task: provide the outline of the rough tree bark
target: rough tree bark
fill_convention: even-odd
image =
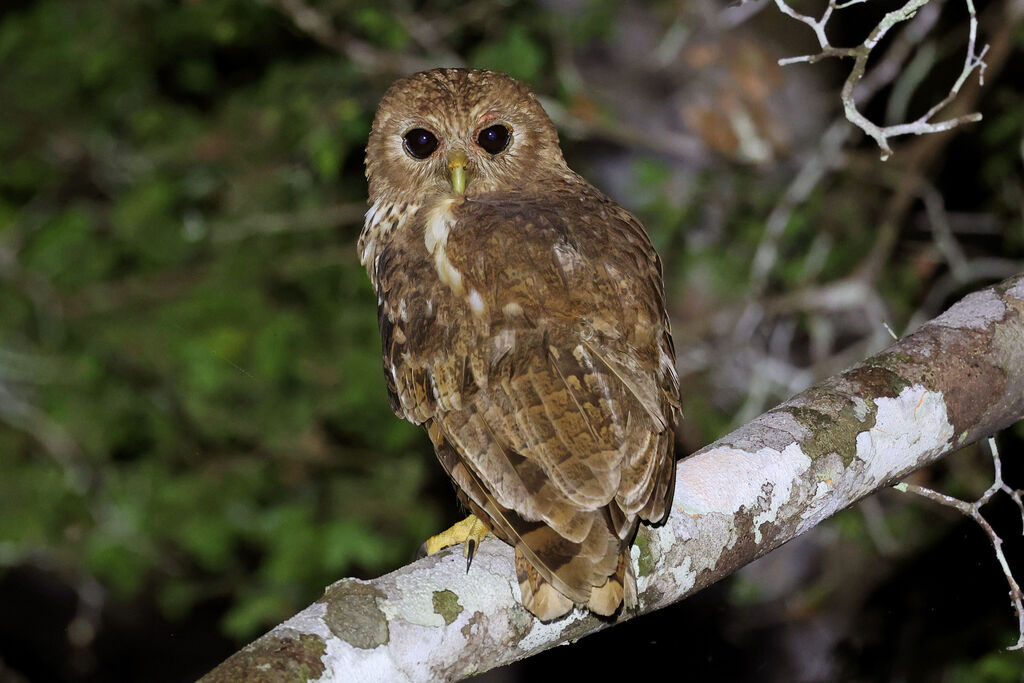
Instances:
[[[641,529],[632,553],[639,583],[640,606],[635,613],[619,615],[619,621],[664,607],[705,587],[777,547],[858,500],[953,451],[996,432],[1024,416],[1024,274],[971,294],[922,328],[850,370],[814,386],[678,463],[674,510],[665,526]],[[565,619],[543,625],[521,607],[511,548],[491,537],[481,545],[468,574],[460,548],[449,549],[371,581],[344,579],[328,587],[323,598],[232,656],[203,679],[209,683],[224,681],[375,680],[421,681],[458,679],[502,665],[612,625],[578,609]]]

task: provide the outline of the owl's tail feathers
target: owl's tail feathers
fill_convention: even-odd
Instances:
[[[545,622],[562,617],[573,609],[574,602],[556,589],[553,585],[543,578],[523,553],[517,548],[515,553],[517,576],[520,586],[523,606],[540,619]],[[586,606],[591,611],[602,616],[612,616],[624,602],[627,609],[634,609],[638,603],[636,577],[635,579],[627,548],[619,556],[616,571],[600,586],[593,588]]]
[[[670,444],[660,452],[669,453],[668,457],[664,457],[654,478],[655,485],[646,504],[639,514],[641,518],[655,524],[659,524],[666,521],[671,511],[671,503],[674,496],[676,467]],[[665,434],[660,435],[662,439],[674,439],[674,432],[670,430]]]
[[[554,588],[554,586],[542,577],[522,552],[517,548],[515,552],[515,559],[517,575],[520,586],[523,606],[541,620],[546,622],[563,616],[573,609],[573,601]]]
[[[616,572],[601,586],[593,588],[587,606],[592,612],[604,616],[612,616],[624,601],[627,609],[635,608],[638,603],[636,579],[633,572],[628,549],[620,554]]]

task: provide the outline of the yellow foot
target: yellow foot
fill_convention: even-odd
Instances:
[[[473,514],[444,531],[430,538],[425,542],[424,547],[427,555],[432,555],[446,547],[465,542],[463,553],[467,560],[467,572],[476,549],[489,532],[487,526]]]

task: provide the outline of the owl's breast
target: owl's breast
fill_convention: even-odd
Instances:
[[[567,206],[545,197],[484,195],[478,198],[442,197],[427,203],[394,231],[380,234],[374,274],[383,315],[402,329],[399,338],[410,338],[406,348],[429,347],[439,342],[500,337],[501,330],[531,328],[551,321],[568,328],[593,326],[601,333],[617,337],[626,323],[650,336],[650,324],[657,316],[647,315],[646,306],[632,307],[643,279],[635,276],[637,257],[621,248],[622,240],[607,239],[607,217],[578,205]],[[633,320],[640,311],[644,320]]]
[[[378,296],[379,316],[382,340],[388,356],[398,363],[407,353],[414,357],[426,353],[433,354],[454,346],[470,332],[470,328],[481,323],[480,317],[486,312],[482,294],[462,275],[464,266],[451,258],[449,242],[459,229],[451,198],[441,198],[435,202],[427,202],[393,230],[380,232],[377,236],[372,274]]]
[[[486,309],[496,316],[501,312],[520,311],[529,319],[549,318],[576,319],[589,316],[602,297],[612,295],[605,266],[614,255],[588,253],[587,242],[600,249],[583,229],[585,220],[580,214],[545,198],[529,197],[500,198],[484,196],[452,206],[450,220],[445,229],[443,265],[438,251],[439,274],[445,275],[440,266],[458,273],[461,287],[473,313],[479,315]]]

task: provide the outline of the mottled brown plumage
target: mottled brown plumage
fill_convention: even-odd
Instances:
[[[673,489],[673,430],[679,415],[678,386],[659,261],[639,221],[566,167],[553,125],[530,90],[497,72],[444,69],[421,73],[396,82],[381,102],[368,143],[366,161],[371,205],[359,243],[360,255],[377,290],[385,372],[395,414],[426,427],[440,461],[459,489],[461,500],[498,536],[515,547],[523,604],[542,620],[556,619],[578,603],[606,616],[637,598],[628,549],[640,520],[660,521],[669,513]],[[498,124],[510,132],[508,146],[492,154],[481,147],[481,132]]]

